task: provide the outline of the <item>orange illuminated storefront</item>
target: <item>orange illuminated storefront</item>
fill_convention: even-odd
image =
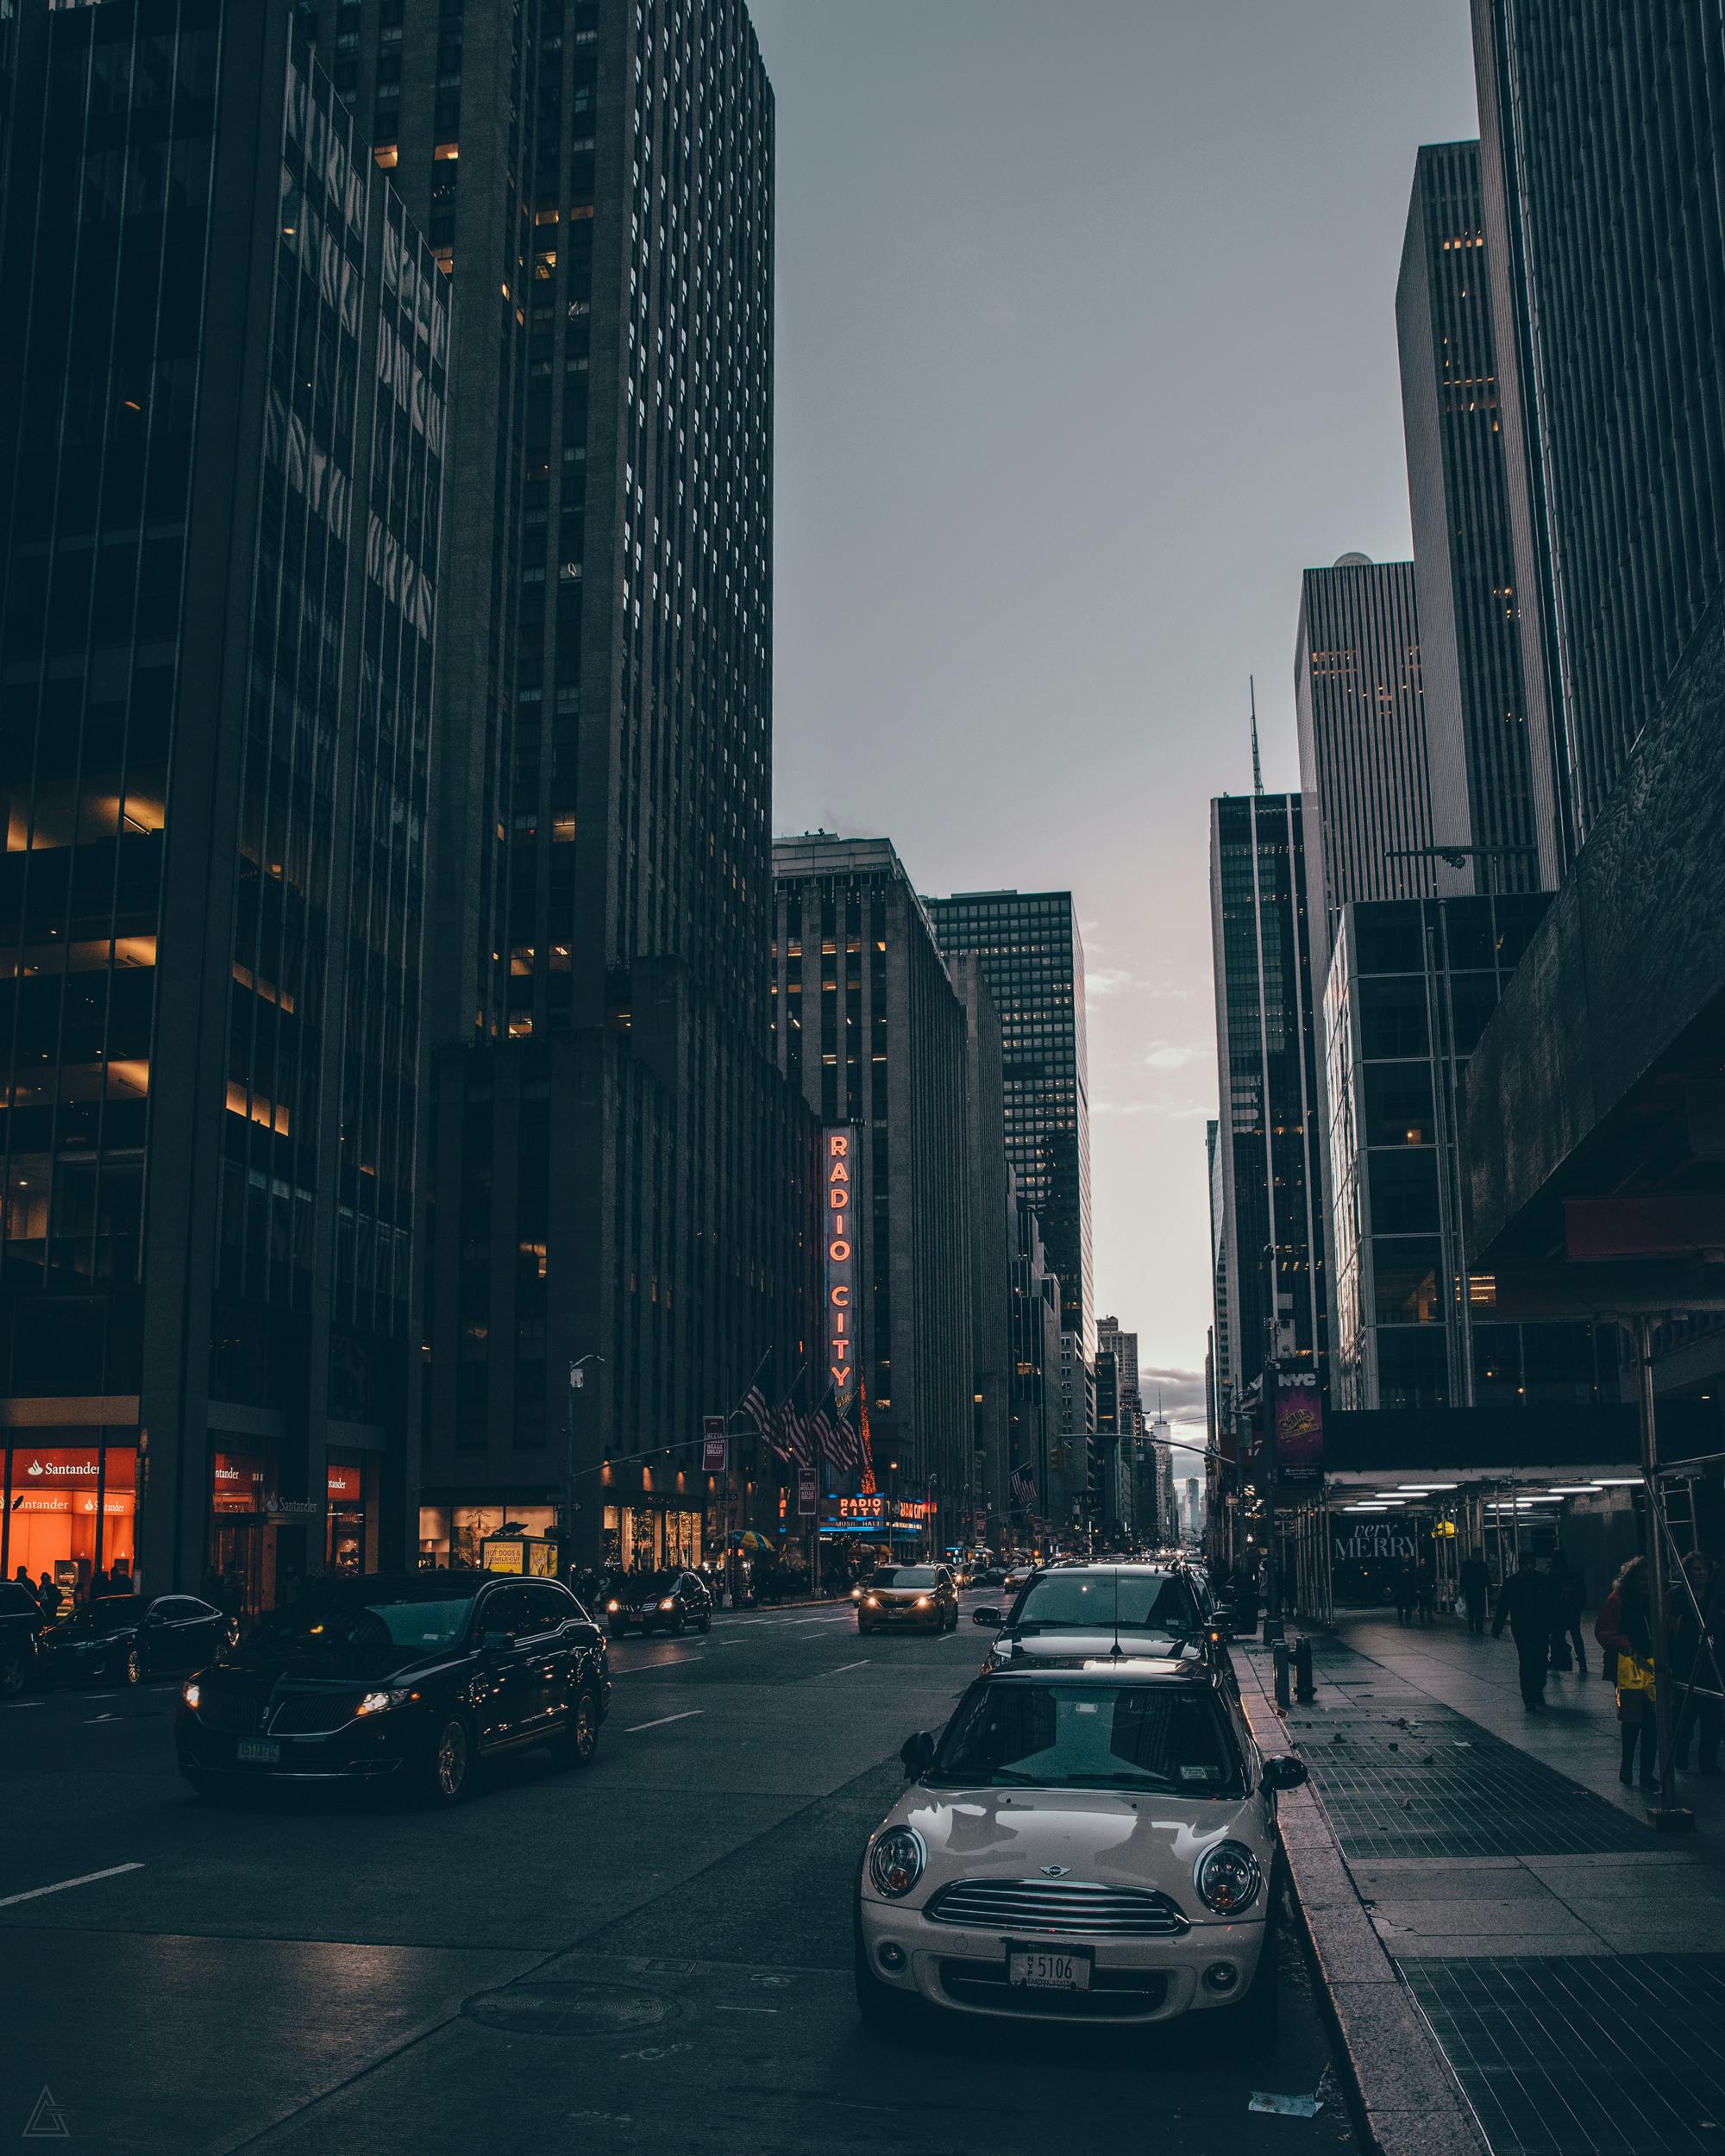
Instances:
[[[42,1445],[13,1443],[5,1452],[3,1532],[0,1532],[0,1574],[10,1579],[22,1564],[35,1580],[46,1570],[68,1592],[80,1592],[98,1568],[110,1572],[117,1561],[130,1568],[135,1554],[137,1457],[131,1433],[123,1444],[83,1443]],[[55,1431],[57,1440],[70,1433]]]

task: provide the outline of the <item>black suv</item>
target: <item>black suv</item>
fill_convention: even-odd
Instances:
[[[214,1606],[191,1595],[142,1595],[122,1594],[101,1597],[85,1604],[47,1630],[41,1642],[43,1674],[71,1681],[135,1685],[154,1676],[177,1675],[213,1659],[238,1639],[238,1621]]]
[[[660,1628],[679,1636],[690,1626],[704,1633],[710,1629],[713,1607],[712,1592],[698,1575],[681,1570],[626,1575],[618,1581],[605,1602],[605,1614],[612,1637],[622,1637],[631,1626],[637,1626],[644,1635]]]
[[[291,1608],[261,1619],[237,1654],[193,1676],[183,1687],[175,1733],[180,1772],[203,1793],[271,1783],[361,1782],[412,1787],[438,1805],[464,1798],[479,1760],[504,1752],[548,1743],[563,1763],[583,1767],[592,1758],[610,1701],[611,1682],[603,1634],[573,1595],[557,1582],[453,1570],[363,1576],[324,1583]]]
[[[34,1591],[17,1583],[0,1582],[0,1697],[15,1697],[27,1688],[38,1671],[39,1639],[47,1623]]]
[[[1077,1667],[1093,1660],[1132,1657],[1189,1660],[1208,1664],[1232,1682],[1232,1664],[1203,1579],[1180,1564],[1121,1563],[1063,1565],[1036,1573],[1021,1589],[1008,1611],[991,1605],[975,1610],[972,1621],[999,1629],[984,1669]]]

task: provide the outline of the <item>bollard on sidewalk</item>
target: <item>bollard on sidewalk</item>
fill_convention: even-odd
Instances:
[[[1285,1712],[1291,1704],[1289,1683],[1290,1657],[1287,1642],[1279,1640],[1273,1645],[1275,1702],[1278,1709]]]
[[[1300,1703],[1312,1703],[1315,1698],[1312,1642],[1310,1635],[1303,1635],[1296,1642],[1294,1648],[1295,1696]]]

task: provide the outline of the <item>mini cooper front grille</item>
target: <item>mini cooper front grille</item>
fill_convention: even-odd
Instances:
[[[1151,1890],[1052,1880],[971,1879],[949,1884],[932,1896],[923,1914],[932,1921],[1001,1933],[1067,1933],[1123,1937],[1171,1937],[1189,1930],[1189,1922],[1169,1896]]]

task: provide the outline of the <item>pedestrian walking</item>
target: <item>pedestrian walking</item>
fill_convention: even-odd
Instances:
[[[41,1576],[36,1592],[37,1599],[44,1617],[51,1624],[58,1621],[60,1614],[61,1596],[60,1589],[46,1569]]]
[[[1719,1752],[1725,1716],[1720,1699],[1708,1695],[1723,1689],[1719,1655],[1711,1645],[1720,1618],[1721,1588],[1725,1577],[1709,1553],[1697,1550],[1685,1559],[1684,1569],[1689,1589],[1678,1582],[1671,1596],[1669,1626],[1674,1704],[1678,1711],[1673,1742],[1675,1764],[1679,1771],[1689,1771],[1691,1749],[1698,1739],[1698,1773],[1706,1777],[1720,1777]],[[1705,1623],[1697,1621],[1697,1607]]]
[[[1621,1745],[1619,1781],[1628,1787],[1634,1779],[1638,1747],[1640,1753],[1640,1783],[1644,1791],[1657,1788],[1655,1692],[1650,1586],[1646,1559],[1639,1555],[1623,1566],[1596,1621],[1596,1636],[1615,1672]]]
[[[1552,1670],[1566,1672],[1571,1668],[1571,1647],[1575,1669],[1582,1677],[1586,1675],[1585,1645],[1580,1623],[1586,1594],[1582,1576],[1571,1563],[1565,1551],[1559,1548],[1554,1551],[1548,1576],[1548,1587],[1552,1605],[1552,1628],[1549,1666]]]
[[[1458,1567],[1458,1584],[1465,1603],[1469,1632],[1475,1636],[1483,1636],[1487,1619],[1490,1575],[1482,1550],[1476,1547]]]
[[[1403,1557],[1397,1561],[1394,1576],[1394,1589],[1398,1622],[1404,1625],[1412,1625],[1418,1596],[1418,1580],[1412,1557]]]
[[[1437,1589],[1435,1566],[1433,1558],[1426,1557],[1419,1563],[1417,1576],[1417,1588],[1419,1618],[1422,1626],[1435,1626]]]
[[[1501,1638],[1508,1624],[1518,1654],[1520,1686],[1526,1709],[1542,1712],[1546,1704],[1544,1691],[1550,1644],[1551,1608],[1548,1581],[1540,1573],[1533,1551],[1521,1551],[1516,1570],[1500,1591],[1491,1633],[1494,1639]]]

